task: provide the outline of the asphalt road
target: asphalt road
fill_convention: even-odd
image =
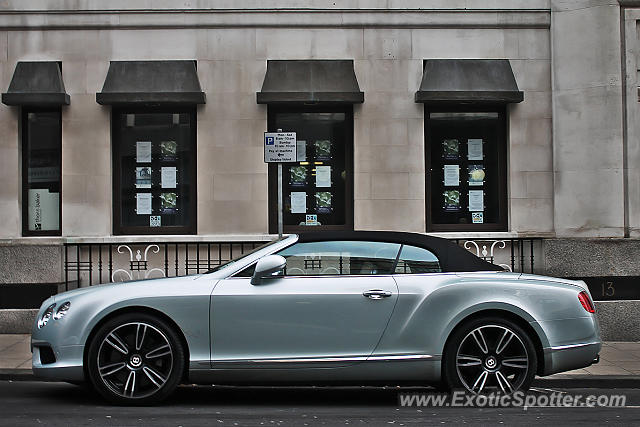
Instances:
[[[626,408],[582,407],[528,407],[492,408],[482,407],[398,407],[398,391],[434,394],[430,389],[362,388],[261,388],[182,386],[164,405],[153,407],[118,407],[108,406],[90,391],[73,385],[52,382],[0,381],[0,425],[23,426],[41,425],[102,426],[269,426],[292,425],[301,426],[332,425],[349,426],[406,426],[451,424],[490,425],[531,425],[552,424],[562,426],[575,424],[590,425],[614,424],[619,425],[640,425],[640,389],[601,390],[597,389],[580,389],[562,390],[563,395],[601,395],[626,394]],[[535,395],[551,395],[550,390],[538,390]]]

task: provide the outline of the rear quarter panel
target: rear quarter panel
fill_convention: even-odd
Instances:
[[[469,316],[480,311],[496,309],[508,311],[529,322],[538,334],[543,348],[555,345],[561,341],[573,341],[580,338],[580,333],[569,326],[575,322],[582,323],[592,318],[580,305],[577,299],[579,288],[558,283],[529,280],[519,280],[519,274],[507,273],[468,273],[462,274],[445,273],[441,274],[405,275],[394,276],[399,287],[399,298],[388,327],[374,354],[408,353],[423,353],[437,357],[442,355],[447,338],[458,324]],[[568,328],[564,331],[557,328],[559,320],[566,320]]]

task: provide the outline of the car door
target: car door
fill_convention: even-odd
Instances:
[[[278,366],[343,366],[365,360],[374,350],[386,327],[398,298],[398,289],[391,273],[400,245],[387,243],[351,241],[297,243],[279,252],[288,262],[283,274],[263,280],[260,285],[252,285],[247,273],[220,281],[214,289],[211,300],[211,344],[212,364],[214,368],[230,364],[249,367]]]
[[[396,305],[392,317],[382,338],[375,351],[374,356],[396,354],[412,355],[437,354],[442,351],[440,346],[443,331],[437,327],[440,307],[434,308],[431,302],[430,295],[444,284],[450,282],[455,273],[443,273],[439,258],[431,250],[409,245],[403,245],[400,252],[394,271],[394,279],[402,296]],[[458,296],[464,300],[464,295]]]

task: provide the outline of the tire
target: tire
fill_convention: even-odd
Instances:
[[[87,356],[87,372],[91,384],[99,394],[112,403],[120,405],[149,405],[157,403],[169,396],[179,384],[182,378],[185,364],[185,352],[177,332],[161,318],[144,313],[128,313],[110,319],[98,329],[89,345]]]
[[[469,321],[456,330],[445,347],[443,371],[445,382],[450,390],[462,390],[475,394],[486,394],[490,393],[511,394],[517,391],[527,392],[535,376],[537,369],[537,356],[534,344],[528,334],[517,324],[507,319],[495,317],[485,317]]]

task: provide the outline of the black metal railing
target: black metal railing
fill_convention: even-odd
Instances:
[[[511,238],[507,239],[452,239],[458,244],[464,247],[479,257],[493,264],[499,265],[508,270],[513,272],[530,273],[542,273],[543,266],[539,263],[535,264],[536,259],[542,259],[542,250],[543,238]]]
[[[245,241],[243,242],[155,242],[133,243],[66,243],[64,249],[64,262],[65,290],[72,288],[112,282],[165,277],[174,277],[197,273],[203,273],[232,259],[244,254],[265,243],[260,241]]]
[[[174,277],[197,273],[203,273],[236,257],[244,254],[265,243],[264,241],[213,242],[154,242],[130,243],[66,243],[64,247],[64,290],[104,283],[164,277]],[[539,265],[535,264],[536,259],[541,259],[543,239],[539,238],[514,238],[510,239],[451,239],[488,262],[503,266],[507,271],[531,273],[539,272]]]

